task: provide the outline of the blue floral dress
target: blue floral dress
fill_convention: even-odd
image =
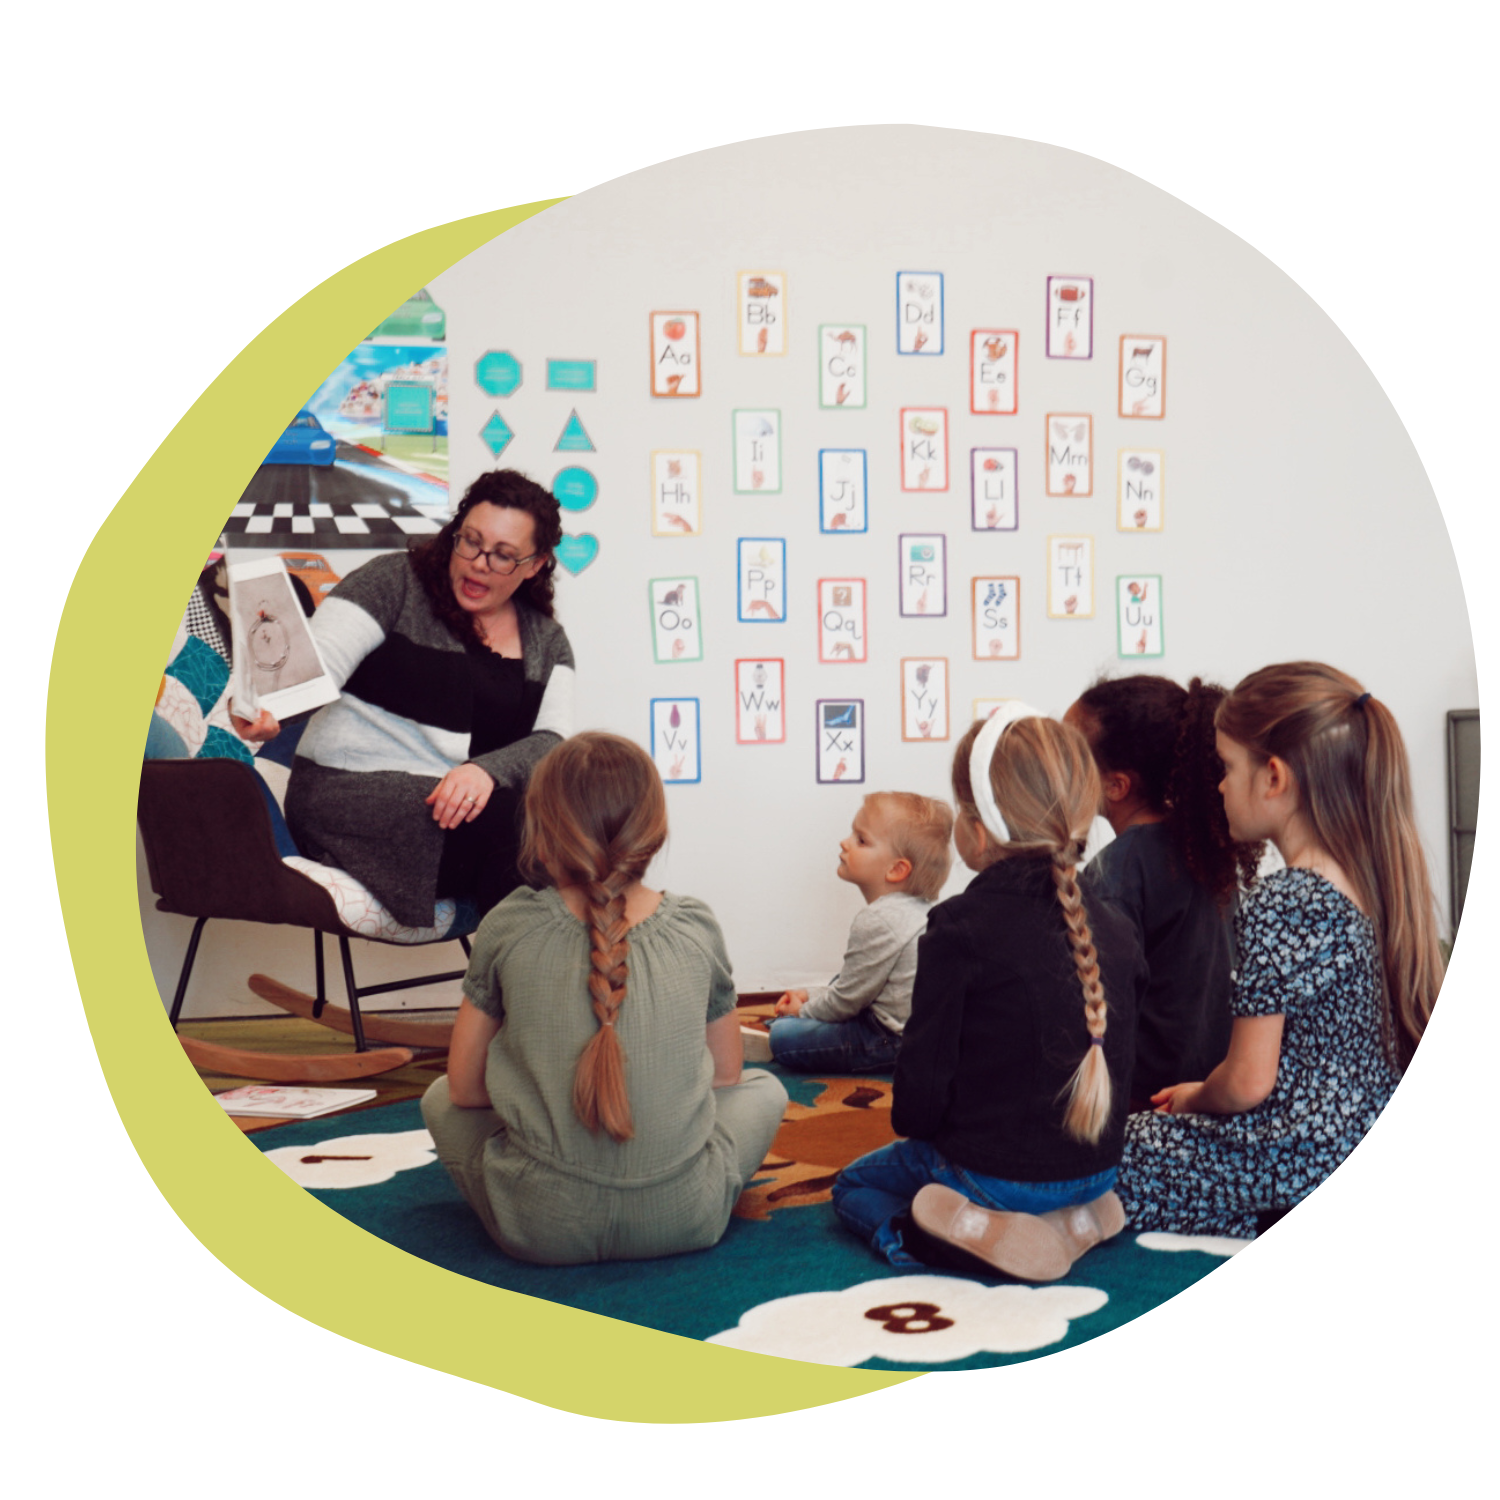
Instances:
[[[1389,1099],[1400,1077],[1383,1048],[1381,1024],[1381,969],[1374,923],[1326,879],[1306,869],[1288,868],[1267,876],[1245,897],[1236,920],[1237,973],[1231,1008],[1235,1018],[1282,1014],[1284,1024],[1277,1078],[1269,1097],[1250,1111],[1232,1115],[1130,1115],[1117,1188],[1135,1230],[1254,1237],[1258,1212],[1293,1206],[1322,1182],[1360,1141]]]

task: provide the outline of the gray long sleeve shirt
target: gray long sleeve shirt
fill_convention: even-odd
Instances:
[[[887,1030],[900,1035],[909,1016],[916,970],[918,940],[925,929],[930,902],[911,895],[897,893],[880,897],[857,913],[852,923],[842,967],[831,985],[810,988],[801,1016],[824,1022],[848,1021],[868,1007]]]

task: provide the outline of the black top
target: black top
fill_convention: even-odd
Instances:
[[[1104,1053],[1113,1084],[1111,1118],[1097,1145],[1075,1141],[1062,1130],[1066,1087],[1089,1045],[1084,998],[1047,858],[1015,856],[980,871],[964,892],[932,908],[919,948],[915,991],[894,1078],[893,1126],[898,1134],[928,1141],[958,1166],[1017,1182],[1056,1182],[1088,1177],[1118,1165],[1122,1151],[1127,1085],[1133,1065],[1135,1012],[1148,974],[1129,920],[1107,902],[1084,896],[1108,1006]]]
[[[541,696],[541,685],[525,682],[523,659],[502,657],[486,647],[468,653],[472,687],[472,723],[469,753],[472,758],[512,743],[529,733],[535,720]]]
[[[1231,1026],[1230,1001],[1233,986],[1234,902],[1221,909],[1211,894],[1184,870],[1173,848],[1170,827],[1164,822],[1128,827],[1098,853],[1081,874],[1081,884],[1118,904],[1132,918],[1149,968],[1149,979],[1137,1024],[1136,1059],[1130,1093],[1138,1107],[1146,1107],[1152,1093],[1180,1082],[1201,1081],[1227,1054]]]

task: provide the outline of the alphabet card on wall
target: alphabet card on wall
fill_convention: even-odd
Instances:
[[[659,536],[698,536],[701,532],[701,461],[699,452],[688,450],[654,450],[651,456],[652,478],[652,534]]]
[[[820,407],[865,408],[867,401],[866,366],[867,332],[865,324],[820,324],[819,331],[820,388]]]
[[[1088,277],[1051,276],[1047,278],[1047,354],[1049,358],[1091,359],[1093,336],[1093,279]]]
[[[664,783],[696,783],[701,781],[701,744],[699,700],[695,698],[655,698],[651,700],[651,754]]]
[[[817,733],[816,779],[820,783],[862,783],[864,779],[864,701],[859,699],[820,699],[815,704]]]
[[[867,453],[862,449],[823,449],[819,451],[820,529],[824,532],[864,533],[868,527],[867,497],[868,475]]]
[[[781,489],[781,418],[779,410],[769,409],[746,410],[737,408],[733,413],[734,485],[736,493],[779,493]]]
[[[941,533],[899,535],[900,581],[900,615],[905,616],[942,616],[946,614],[946,538]]]
[[[944,279],[941,272],[897,272],[897,351],[904,355],[941,355],[944,348]]]
[[[1118,653],[1120,657],[1161,657],[1164,653],[1161,575],[1134,574],[1117,577]]]
[[[1016,530],[1018,526],[1018,456],[1015,448],[973,448],[971,452],[971,523],[974,530]]]
[[[652,613],[653,647],[656,662],[701,661],[703,656],[697,577],[653,578],[648,585]]]
[[[786,542],[780,538],[740,538],[738,542],[738,617],[741,622],[780,622],[785,620],[786,578]]]
[[[902,740],[945,740],[949,737],[948,714],[948,663],[945,657],[901,658],[902,710]]]
[[[1122,335],[1120,342],[1119,392],[1119,413],[1120,417],[1159,419],[1165,416],[1165,382],[1166,338],[1158,335]]]
[[[1121,449],[1118,458],[1117,529],[1125,531],[1159,531],[1163,529],[1163,503],[1164,455],[1160,449]]]
[[[786,353],[786,278],[783,272],[739,272],[737,279],[737,312],[739,332],[739,354],[751,356],[777,356]]]
[[[993,660],[1014,660],[1020,657],[1020,578],[1013,575],[976,577],[972,581],[973,654],[976,659]]]
[[[701,377],[699,351],[699,318],[697,312],[652,312],[650,316],[652,369],[651,388],[653,397],[672,398],[695,398],[701,394]]]
[[[1049,496],[1089,496],[1092,492],[1092,417],[1086,414],[1070,413],[1049,413],[1047,417],[1047,480],[1046,491]]]
[[[974,329],[971,334],[971,411],[976,414],[1015,414],[1018,409],[1017,358],[1018,332],[1013,330]]]
[[[903,491],[946,491],[948,487],[948,414],[946,408],[902,408],[900,413],[902,446],[901,485]]]
[[[735,661],[736,689],[736,742],[742,744],[779,743],[785,740],[783,701],[784,693],[784,663],[782,659],[748,658]]]
[[[1080,535],[1054,536],[1048,537],[1048,591],[1047,614],[1053,618],[1090,618],[1094,612],[1093,537]]]
[[[861,578],[819,579],[818,586],[819,630],[819,661],[823,663],[849,662],[854,663],[867,661],[866,614],[866,582]]]

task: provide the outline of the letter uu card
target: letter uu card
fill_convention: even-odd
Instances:
[[[864,779],[864,701],[857,699],[824,699],[816,701],[817,748],[816,778],[819,783],[862,783]]]
[[[666,398],[689,398],[701,395],[699,355],[699,320],[697,312],[652,312],[650,316],[652,372],[652,396]]]
[[[695,783],[701,780],[699,699],[694,698],[660,698],[651,700],[651,754],[664,783]]]
[[[901,658],[902,710],[902,737],[904,741],[925,740],[945,740],[949,737],[948,718],[948,663],[945,657]]]
[[[786,351],[786,278],[783,272],[739,272],[737,279],[737,306],[740,354],[750,356],[783,355]]]
[[[1136,574],[1117,577],[1118,654],[1121,658],[1134,657],[1161,657],[1164,653],[1161,576]]]
[[[783,703],[784,663],[782,659],[736,659],[736,740],[738,744],[781,743],[785,738]]]

